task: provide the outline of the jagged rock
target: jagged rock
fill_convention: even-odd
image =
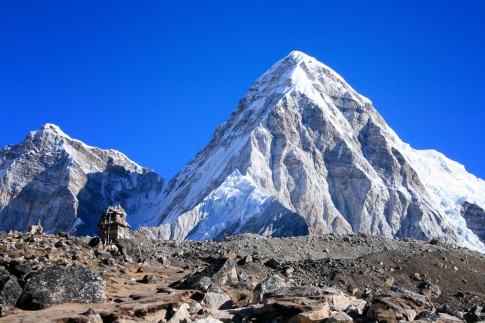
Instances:
[[[420,285],[420,293],[424,295],[428,300],[433,300],[439,298],[441,295],[441,290],[439,286],[435,284],[423,283],[425,284]]]
[[[228,285],[235,285],[239,282],[238,280],[236,268],[236,262],[234,258],[227,258],[224,262],[221,268],[211,277],[211,281],[217,285],[221,286]]]
[[[262,301],[266,293],[277,291],[279,289],[284,287],[288,287],[288,285],[286,281],[281,277],[277,274],[275,274],[257,285],[253,293],[253,302],[257,302]]]
[[[173,316],[169,319],[167,323],[178,323],[183,322],[189,318],[191,316],[189,312],[190,305],[186,303],[184,303],[179,306],[179,307],[175,312]]]
[[[236,261],[230,257],[225,259],[216,259],[208,266],[201,271],[198,271],[186,277],[182,280],[171,285],[171,287],[182,289],[199,289],[206,290],[210,285],[214,284],[218,286],[235,285],[239,282],[236,269]]]
[[[202,304],[212,308],[220,310],[232,308],[233,303],[230,297],[224,292],[219,288],[216,286],[211,286],[207,291],[202,301]]]
[[[0,305],[1,309],[0,312],[0,316],[5,316],[9,308],[14,306],[22,293],[22,289],[17,280],[14,276],[10,275],[8,271],[1,267],[0,268]]]
[[[337,313],[332,313],[329,317],[325,322],[332,323],[352,323],[353,321],[352,317],[351,317],[344,312],[335,312]]]
[[[36,310],[45,308],[52,305],[66,302],[93,303],[105,301],[105,282],[100,278],[90,269],[77,265],[70,266],[58,265],[57,266],[45,268],[34,273],[28,278],[23,292],[19,300],[19,307],[29,310]]]
[[[367,305],[367,301],[366,301],[362,299],[354,299],[350,301],[350,305],[347,307],[346,312],[351,315],[354,316],[362,315],[364,311],[365,306]]]
[[[324,288],[325,297],[324,295],[325,298],[329,304],[331,309],[335,311],[344,311],[351,305],[351,301],[356,298],[352,298],[347,295],[344,294],[341,290],[334,288],[326,288],[325,290]]]
[[[247,281],[248,277],[248,275],[243,271],[241,271],[237,273],[237,275],[239,282],[243,282]]]

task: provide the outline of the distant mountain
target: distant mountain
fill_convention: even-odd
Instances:
[[[49,232],[67,231],[76,234],[97,234],[96,226],[103,209],[110,205],[121,204],[129,214],[129,221],[135,223],[152,212],[162,190],[164,181],[155,173],[134,163],[121,153],[113,150],[104,150],[88,146],[79,141],[72,139],[53,124],[47,124],[36,131],[30,132],[24,141],[16,145],[6,147],[0,150],[0,229],[5,230],[26,230],[29,225],[35,223],[40,219],[45,229]]]
[[[289,56],[278,62],[256,81],[228,120],[217,129],[209,143],[168,183],[158,215],[146,222],[154,236],[166,239],[219,239],[232,234],[250,232],[273,236],[309,234],[362,232],[390,237],[410,237],[420,239],[443,237],[448,241],[485,250],[485,246],[467,225],[462,207],[465,202],[483,209],[485,205],[485,182],[466,172],[463,166],[432,150],[419,151],[402,142],[374,108],[370,100],[358,94],[335,72],[315,59],[300,52],[292,52]],[[485,214],[474,215],[474,229],[477,233],[485,228]]]
[[[485,251],[485,182],[468,173],[463,166],[432,150],[415,150],[403,143],[374,108],[370,100],[360,95],[335,72],[315,59],[300,52],[294,52],[279,61],[255,82],[227,121],[218,128],[209,142],[168,184],[153,172],[137,165],[119,152],[90,147],[68,137],[56,126],[49,124],[27,136],[26,140],[14,146],[7,146],[0,151],[0,229],[25,229],[40,218],[49,232],[70,231],[76,234],[93,234],[102,209],[109,205],[121,204],[128,213],[128,222],[149,236],[162,239],[195,240],[220,239],[237,233],[256,233],[268,236],[317,235],[333,232],[340,233],[361,232],[389,237],[407,237],[425,240],[435,237],[463,246]]]

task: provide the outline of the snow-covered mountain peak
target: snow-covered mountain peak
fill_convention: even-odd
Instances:
[[[216,130],[211,140],[188,165],[169,182],[158,220],[154,218],[148,225],[160,225],[158,236],[180,239],[216,239],[228,234],[255,232],[268,235],[283,234],[282,228],[290,221],[301,224],[297,232],[308,232],[312,234],[362,232],[392,237],[408,237],[423,239],[440,236],[451,242],[485,251],[485,246],[474,232],[479,232],[481,225],[467,226],[462,205],[466,200],[471,206],[468,217],[478,218],[485,185],[456,164],[437,153],[415,151],[408,145],[403,143],[372,105],[371,101],[358,93],[336,72],[314,58],[299,51],[295,51],[279,61],[257,79],[228,120]],[[203,223],[225,223],[213,230]],[[457,182],[462,183],[453,192],[447,187]],[[235,196],[238,203],[232,203]]]
[[[304,60],[309,61],[315,60],[314,58],[300,51],[295,50],[295,51],[290,52],[290,54],[286,57],[296,61],[294,62],[299,62]]]
[[[121,204],[129,214],[128,222],[135,224],[155,212],[154,204],[159,203],[159,194],[163,188],[164,181],[156,173],[133,162],[123,154],[114,150],[104,150],[89,146],[78,140],[71,138],[56,125],[48,123],[37,130],[29,133],[23,142],[0,149],[0,229],[26,230],[29,225],[41,220],[47,232],[63,231],[80,234],[95,234],[97,229],[96,224],[103,209],[110,205]]]
[[[67,134],[62,131],[60,127],[54,124],[51,123],[47,123],[37,130],[30,132],[31,136],[35,137],[50,136],[59,136],[71,139],[70,138]]]

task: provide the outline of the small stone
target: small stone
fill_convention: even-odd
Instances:
[[[388,277],[385,281],[385,285],[389,287],[389,288],[393,286],[394,284],[394,278],[392,276]]]
[[[145,275],[142,280],[142,283],[149,284],[154,284],[158,282],[158,280],[155,276],[151,275]]]
[[[460,292],[457,292],[454,296],[458,298],[464,298],[465,296],[463,292],[459,291]]]
[[[448,323],[455,322],[463,322],[462,320],[454,316],[450,315],[446,313],[438,313],[438,322],[450,322]]]
[[[436,237],[432,238],[429,242],[429,244],[434,245],[439,245],[443,244],[443,239],[440,237]]]
[[[272,258],[273,259],[268,260],[265,264],[266,266],[276,269],[280,267],[281,265],[282,264],[278,261]]]

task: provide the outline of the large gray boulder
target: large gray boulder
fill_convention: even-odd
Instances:
[[[18,306],[23,309],[32,310],[42,309],[50,306],[56,304],[68,302],[83,303],[93,303],[102,302],[106,300],[105,291],[106,283],[96,273],[89,269],[78,265],[69,266],[57,265],[57,266],[45,268],[31,275],[27,281],[23,292],[20,298]]]
[[[5,316],[7,309],[14,306],[22,293],[22,289],[17,280],[14,276],[10,275],[8,271],[1,267],[0,268],[0,316]]]

